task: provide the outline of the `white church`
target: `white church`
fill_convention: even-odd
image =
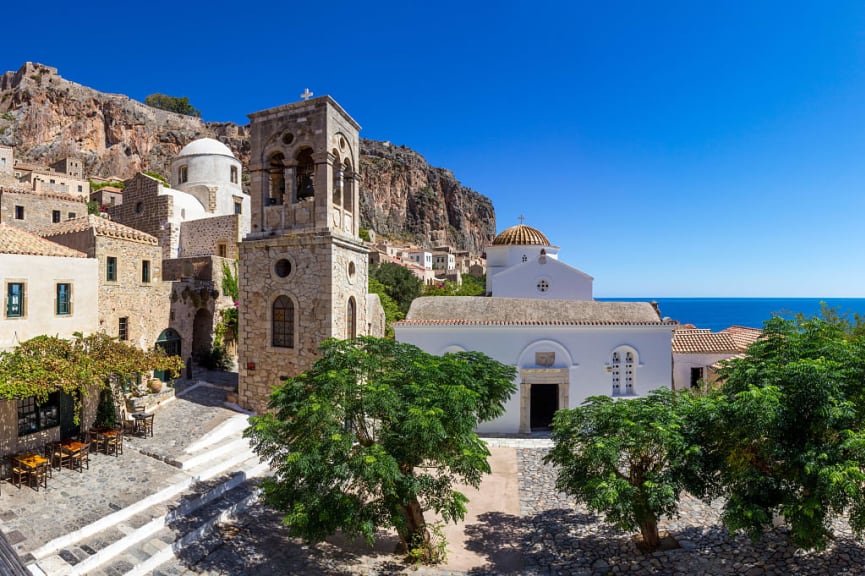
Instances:
[[[480,433],[527,433],[548,428],[557,409],[578,407],[588,396],[599,395],[626,398],[638,397],[653,389],[672,386],[672,332],[677,323],[661,318],[655,305],[647,302],[599,302],[593,300],[592,277],[558,260],[558,250],[540,230],[521,224],[504,230],[487,249],[487,297],[420,297],[413,302],[406,319],[395,324],[396,340],[413,344],[434,355],[460,351],[480,351],[499,361],[516,367],[518,391],[508,400],[505,415],[479,426]]]

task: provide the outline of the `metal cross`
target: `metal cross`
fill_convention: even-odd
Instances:
[[[306,101],[314,95],[312,92],[310,92],[308,88],[305,88],[305,91],[299,96],[302,98]]]
[[[522,225],[525,219],[525,216],[521,214],[518,218],[520,222],[520,225]]]

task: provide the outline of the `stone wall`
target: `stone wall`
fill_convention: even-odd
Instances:
[[[33,231],[51,224],[54,219],[54,212],[58,211],[60,220],[65,220],[83,216],[87,214],[87,207],[83,199],[75,198],[57,194],[43,194],[21,190],[7,189],[0,189],[0,221],[29,231]],[[16,205],[23,208],[23,219],[16,219]]]
[[[188,359],[196,348],[200,349],[211,346],[213,333],[221,318],[221,311],[234,305],[233,298],[222,293],[223,263],[227,262],[231,265],[231,260],[213,256],[176,259],[164,261],[163,278],[171,282],[170,307],[170,326],[178,332],[181,338],[181,354],[184,359]],[[196,332],[195,327],[196,316],[200,318],[200,322],[207,322],[206,326],[200,324],[199,329],[206,328],[206,332],[198,333],[198,342],[195,341]]]
[[[286,377],[296,375],[308,369],[319,356],[318,346],[327,337],[345,338],[347,334],[346,312],[349,298],[354,298],[356,309],[356,334],[366,334],[371,329],[369,315],[367,250],[362,244],[323,231],[277,236],[269,239],[241,242],[239,277],[240,300],[238,365],[239,377],[239,402],[242,406],[259,412],[265,410],[270,390]],[[294,305],[294,348],[272,346],[272,304],[279,295],[287,295]],[[282,278],[276,271],[276,264],[281,260],[288,261],[291,271]]]
[[[235,260],[238,256],[239,226],[239,215],[232,214],[223,216],[218,216],[185,222],[181,223],[180,236],[180,252],[183,258],[208,255],[219,255],[219,244],[225,245],[225,257]]]
[[[108,212],[115,221],[147,233],[157,238],[162,249],[162,258],[167,259],[171,257],[171,243],[172,226],[166,224],[173,215],[173,206],[171,197],[158,195],[162,182],[140,173],[126,181],[123,192],[123,203],[108,208]],[[179,234],[179,230],[174,232]]]
[[[128,318],[128,340],[143,349],[151,349],[163,330],[169,327],[171,303],[170,298],[171,285],[162,281],[162,258],[159,246],[99,236],[96,240],[95,254],[99,262],[99,325],[101,330],[113,337],[119,336],[119,318]],[[113,282],[106,281],[106,262],[109,255],[117,258],[117,280]],[[142,282],[142,260],[150,260],[150,283]]]

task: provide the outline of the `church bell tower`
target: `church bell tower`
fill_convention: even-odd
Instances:
[[[251,230],[240,246],[239,279],[239,403],[245,407],[260,412],[265,409],[270,391],[285,377],[297,375],[310,368],[318,355],[318,346],[326,337],[351,338],[368,332],[367,288],[368,282],[368,251],[359,237],[359,125],[328,95],[250,114],[251,149],[250,160]]]

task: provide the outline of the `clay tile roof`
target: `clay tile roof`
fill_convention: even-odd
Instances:
[[[0,183],[0,194],[6,193],[19,194],[26,194],[48,199],[54,199],[85,204],[86,201],[80,196],[76,194],[57,192],[43,191],[37,192],[21,184],[8,185],[4,183]]]
[[[550,242],[542,232],[534,228],[521,224],[509,228],[500,233],[493,241],[493,245],[534,245],[551,246]]]
[[[117,187],[109,186],[105,186],[101,188],[97,191],[103,191],[115,193],[122,193],[122,189]]]
[[[740,351],[745,351],[748,347],[759,339],[762,335],[762,330],[755,328],[740,326],[732,326],[721,331],[730,335]]]
[[[68,220],[43,227],[38,231],[41,236],[46,237],[78,232],[90,229],[98,236],[122,239],[145,244],[158,245],[157,238],[144,232],[115,222],[109,219],[94,215],[89,213],[87,216]]]
[[[52,256],[86,258],[86,254],[50,241],[30,232],[4,223],[0,223],[0,254],[10,254],[44,256]]]
[[[705,329],[678,329],[674,331],[672,348],[674,353],[692,354],[697,353],[735,353],[740,351],[730,334],[723,332],[714,333]]]
[[[454,297],[420,297],[413,301],[406,319],[396,325],[408,326],[431,325],[504,325],[512,326],[535,325],[587,326],[624,325],[644,325],[675,326],[674,322],[661,320],[650,302],[608,302],[552,300],[488,297]]]

